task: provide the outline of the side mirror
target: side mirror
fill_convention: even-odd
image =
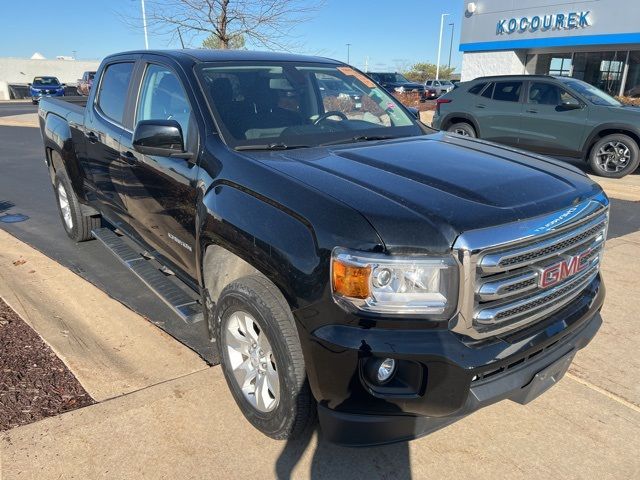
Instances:
[[[418,120],[420,120],[420,113],[418,109],[414,107],[407,107],[407,110]]]
[[[61,85],[62,87],[66,87],[66,83],[62,83]]]
[[[28,83],[28,86],[31,87],[32,85],[32,83]]]
[[[583,108],[584,107],[580,104],[572,103],[565,103],[561,104],[556,107],[556,111],[563,112],[561,111],[566,111],[579,110]]]
[[[144,120],[137,123],[133,136],[133,147],[135,151],[147,155],[151,155],[190,159],[193,155],[184,151],[184,140],[180,124],[174,120],[160,120]]]

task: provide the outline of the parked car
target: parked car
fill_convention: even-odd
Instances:
[[[78,80],[77,85],[77,90],[78,94],[84,96],[88,96],[90,90],[93,82],[96,71],[87,71],[83,73],[82,78]]]
[[[435,89],[425,89],[425,86],[419,83],[409,81],[406,77],[399,73],[369,72],[366,74],[369,76],[389,92],[394,93],[403,93],[416,92],[420,94],[421,100],[438,97]]]
[[[429,88],[435,90],[438,97],[454,89],[454,84],[448,80],[435,80],[431,79],[426,81],[425,82],[425,88]]]
[[[457,88],[439,99],[433,121],[433,127],[467,136],[476,137],[525,149],[552,156],[580,158],[588,162],[594,173],[605,177],[620,178],[636,170],[640,161],[639,153],[640,131],[640,112],[638,108],[625,106],[604,92],[585,82],[574,78],[533,75],[515,76],[483,77],[470,82],[461,83]]]
[[[348,86],[348,85],[341,81],[333,78],[328,78],[318,77],[318,85],[323,98],[332,97],[338,99],[350,99],[353,103],[355,108],[358,109],[362,107],[362,97],[361,93]]]
[[[48,76],[38,76],[33,79],[32,83],[29,84],[30,94],[33,104],[37,104],[42,97],[59,96],[65,96],[65,84],[61,83],[56,77]]]
[[[411,439],[450,424],[480,408],[504,399],[527,403],[559,381],[578,350],[588,344],[600,327],[604,290],[599,269],[608,223],[608,200],[601,188],[577,169],[563,163],[473,139],[441,133],[420,124],[398,101],[353,67],[329,59],[268,52],[197,50],[127,52],[107,57],[100,66],[88,98],[42,99],[39,118],[46,159],[63,227],[74,242],[97,238],[183,318],[186,329],[207,326],[230,390],[246,418],[263,433],[279,440],[302,433],[318,412],[324,438],[343,444],[371,445]],[[327,112],[315,80],[328,75],[343,84],[337,91],[354,89],[367,99],[359,110]],[[149,256],[175,274],[171,279],[157,271]]]

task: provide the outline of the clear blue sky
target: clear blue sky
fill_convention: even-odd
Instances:
[[[391,70],[420,61],[436,62],[440,17],[441,13],[451,13],[450,17],[445,18],[441,64],[448,63],[451,28],[447,23],[455,22],[452,65],[460,68],[461,54],[457,51],[464,2],[460,0],[407,0],[395,3],[369,0],[326,0],[324,7],[315,14],[313,19],[299,26],[296,31],[301,53],[318,54],[346,61],[347,43],[351,43],[351,63],[362,69],[368,56],[370,70]],[[75,50],[78,59],[98,59],[110,53],[144,47],[142,30],[128,25],[121,17],[128,13],[139,14],[140,0],[112,0],[107,2],[88,0],[66,0],[53,6],[50,0],[29,0],[26,4],[21,2],[6,2],[3,6],[3,20],[0,32],[0,56],[28,57],[37,51],[49,59],[59,55],[73,55]],[[166,37],[150,35],[150,48],[179,48],[178,43]]]

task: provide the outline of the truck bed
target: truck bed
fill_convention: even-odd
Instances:
[[[83,124],[85,109],[88,97],[80,96],[66,96],[64,97],[45,97],[40,100],[40,109],[46,112],[46,114],[54,114],[66,119],[68,122],[72,122],[78,124]]]

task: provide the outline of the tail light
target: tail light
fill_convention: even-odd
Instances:
[[[452,99],[444,98],[439,98],[437,99],[436,100],[436,111],[439,115],[440,111],[440,105],[442,104],[451,103],[452,101]]]

